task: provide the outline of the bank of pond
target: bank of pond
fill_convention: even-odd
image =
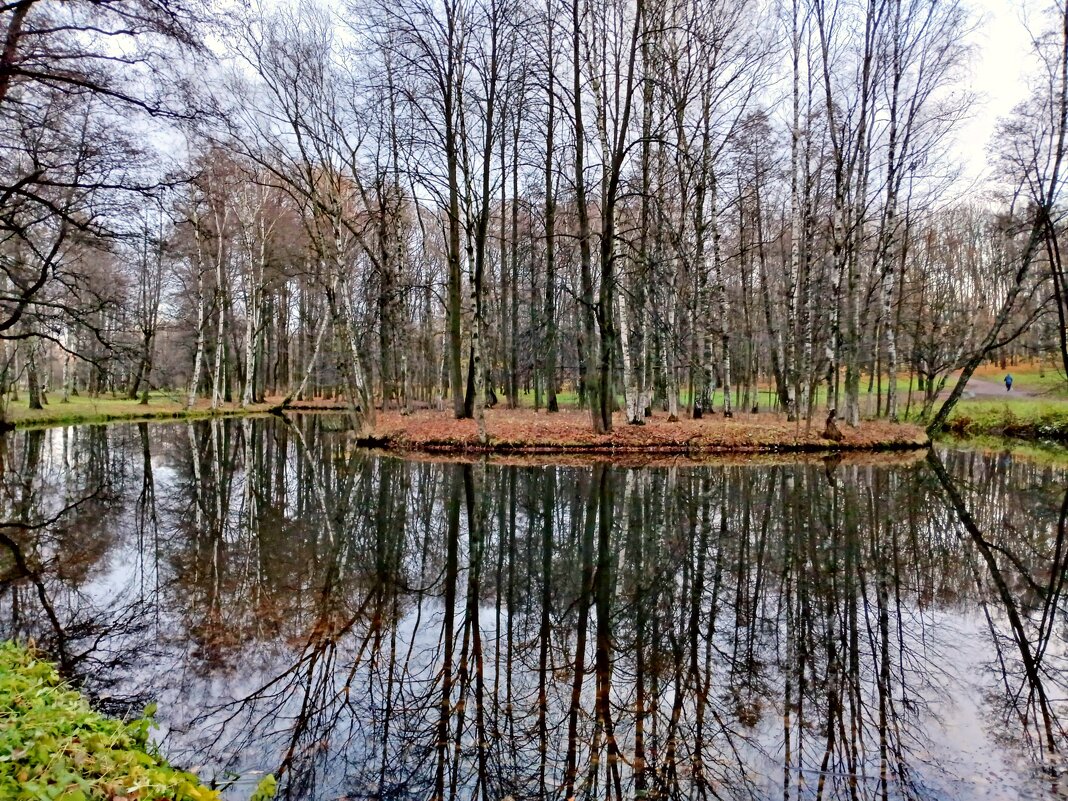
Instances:
[[[638,426],[627,425],[621,412],[616,415],[614,430],[606,435],[593,434],[588,414],[580,409],[565,409],[558,413],[497,407],[486,411],[488,442],[481,442],[475,420],[456,420],[450,411],[423,409],[405,415],[396,409],[379,411],[373,431],[365,436],[365,443],[401,452],[568,453],[624,453],[642,451],[668,453],[809,452],[825,450],[854,451],[898,450],[927,447],[930,443],[922,420],[912,417],[898,424],[884,419],[863,420],[857,428],[838,424],[839,439],[827,439],[822,412],[810,421],[790,422],[782,414],[737,412],[729,419],[713,413],[696,420],[686,416],[671,422],[665,413],[655,413]],[[156,393],[144,402],[117,397],[72,397],[33,411],[22,404],[9,405],[0,428],[21,429],[123,422],[155,422],[286,414],[324,413],[340,428],[348,424],[345,404],[324,399],[291,403],[274,398],[246,406],[231,402],[215,407],[202,400],[190,407],[178,396]],[[1068,444],[1068,401],[1055,396],[1045,399],[1029,397],[1006,399],[978,398],[961,401],[946,423],[946,433],[959,437],[995,436],[1028,441]]]
[[[31,645],[88,699],[93,713],[138,723],[149,703],[158,705],[144,745],[226,798],[249,799],[268,773],[277,779],[277,798],[783,798],[1051,799],[1068,793],[1061,756],[1068,746],[1068,459],[1039,459],[992,444],[879,454],[738,455],[728,459],[574,460],[512,456],[408,459],[358,448],[324,414],[60,428],[14,432],[1,441],[0,638]]]

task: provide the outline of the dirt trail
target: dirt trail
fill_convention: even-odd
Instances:
[[[965,397],[986,398],[1000,398],[1009,401],[1015,397],[1034,397],[1037,393],[1014,384],[1012,391],[1006,391],[1003,383],[973,377],[969,380],[964,393]],[[952,387],[947,383],[947,390]]]

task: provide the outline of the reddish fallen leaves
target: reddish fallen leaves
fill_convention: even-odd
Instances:
[[[840,426],[845,437],[840,443],[821,438],[822,424],[793,423],[773,414],[739,414],[731,419],[713,415],[700,420],[683,419],[671,424],[665,414],[648,418],[644,426],[627,425],[622,415],[616,414],[612,432],[604,435],[593,434],[587,413],[572,410],[551,414],[522,410],[492,409],[485,412],[489,445],[480,445],[474,420],[456,420],[449,412],[419,411],[405,417],[396,411],[379,412],[374,439],[389,449],[440,452],[552,453],[671,454],[838,450],[880,450],[918,448],[929,444],[926,434],[918,426],[866,420],[858,427]]]

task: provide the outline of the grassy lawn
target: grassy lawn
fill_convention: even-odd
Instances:
[[[20,428],[71,423],[93,423],[121,420],[188,418],[267,411],[273,404],[256,404],[243,408],[238,404],[225,404],[218,409],[212,410],[208,401],[201,400],[191,409],[187,409],[184,398],[175,394],[153,393],[146,404],[120,397],[102,396],[98,397],[80,396],[71,397],[68,402],[64,402],[57,396],[52,396],[42,410],[30,410],[24,396],[9,405],[6,418]]]

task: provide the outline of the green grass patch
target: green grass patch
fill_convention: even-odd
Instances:
[[[947,423],[947,431],[953,434],[965,436],[992,435],[1013,437],[1030,440],[1044,440],[1068,442],[1068,403],[1062,401],[1019,399],[1008,402],[991,399],[970,399],[961,401],[954,409]]]
[[[202,785],[195,775],[172,768],[149,742],[153,709],[146,710],[146,716],[125,722],[96,713],[81,694],[64,683],[50,663],[38,659],[26,650],[9,642],[0,644],[0,798],[16,801],[158,801],[217,801],[220,792]],[[267,801],[274,795],[274,778],[266,776],[252,797],[252,801]]]
[[[272,404],[254,404],[246,408],[234,403],[225,404],[213,410],[207,401],[201,400],[191,409],[177,396],[154,393],[147,404],[121,397],[100,396],[96,397],[74,396],[65,402],[53,395],[41,410],[29,409],[25,398],[10,404],[7,409],[6,419],[18,428],[32,428],[58,425],[103,423],[113,421],[134,421],[180,419],[194,419],[207,417],[240,415],[265,412],[271,408]]]

